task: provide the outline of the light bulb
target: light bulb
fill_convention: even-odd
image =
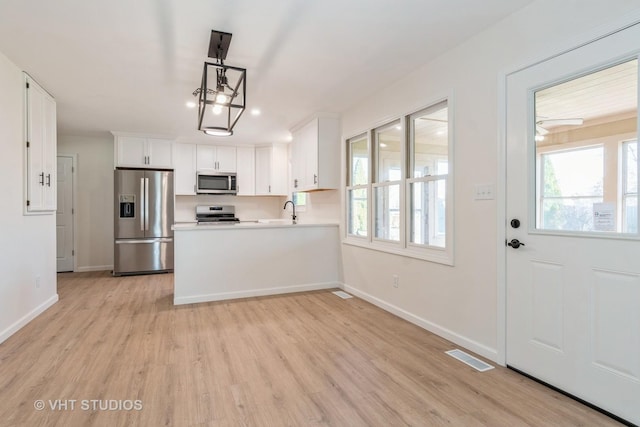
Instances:
[[[215,102],[219,104],[224,104],[228,102],[229,98],[227,95],[223,94],[217,94],[216,96],[216,100]]]
[[[217,105],[214,105],[212,110],[214,115],[220,115],[222,112],[222,107],[223,106],[215,104]]]

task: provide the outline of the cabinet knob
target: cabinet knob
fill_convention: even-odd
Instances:
[[[314,184],[317,184],[318,182],[317,178],[318,178],[317,174],[314,174]]]

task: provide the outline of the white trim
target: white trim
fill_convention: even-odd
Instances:
[[[498,356],[497,351],[480,343],[420,317],[371,295],[345,284],[343,289],[366,301],[370,302],[378,307],[403,319],[424,329],[437,335],[486,358],[495,362]]]
[[[510,75],[575,50],[633,26],[640,24],[640,7],[634,11],[613,22],[599,26],[588,32],[583,33],[561,44],[544,56],[540,55],[524,61],[520,64],[507,70],[499,72],[498,77],[498,166],[496,200],[497,206],[497,280],[497,357],[496,362],[504,366],[506,362],[506,329],[507,325],[506,312],[507,307],[506,288],[506,244],[505,246],[507,225],[506,210],[506,167],[507,163],[506,144],[506,112],[507,96],[506,89],[507,79]]]
[[[225,292],[209,294],[205,294],[185,297],[174,297],[174,305],[179,305],[196,303],[217,301],[244,298],[292,293],[319,290],[339,288],[343,287],[342,283],[338,282],[328,282],[324,283],[320,283],[301,285],[261,289],[248,290],[244,291]]]
[[[75,271],[78,272],[86,272],[99,271],[103,271],[107,270],[112,271],[113,269],[113,265],[104,265],[100,266],[89,266],[77,267]]]
[[[57,293],[51,297],[28,313],[24,316],[15,322],[3,331],[0,332],[0,343],[4,342],[8,338],[22,328],[58,301],[59,297]]]

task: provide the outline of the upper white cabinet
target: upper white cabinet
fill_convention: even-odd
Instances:
[[[55,101],[47,92],[25,73],[25,89],[26,149],[26,212],[30,213],[55,211],[57,207],[56,188],[56,105]]]
[[[254,147],[242,146],[238,146],[236,152],[237,154],[236,159],[237,181],[238,196],[252,196],[256,194],[255,179],[255,151]]]
[[[287,181],[288,169],[288,164],[287,160],[288,156],[286,145],[274,144],[267,146],[260,146],[255,148],[255,195],[273,195],[284,196],[288,195]]]
[[[197,147],[197,170],[200,171],[206,170],[207,171],[226,172],[236,172],[236,147],[224,146],[217,146],[198,144]]]
[[[175,194],[178,195],[196,195],[196,144],[176,143],[174,147],[174,164]]]
[[[339,188],[340,172],[340,123],[337,118],[329,117],[318,117],[293,132],[293,138],[291,150],[292,158],[292,185],[293,191],[309,191]]]
[[[116,167],[156,168],[169,169],[173,169],[173,140],[169,139],[153,138],[126,135],[114,133],[115,137],[114,150]]]

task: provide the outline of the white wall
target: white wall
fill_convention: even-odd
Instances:
[[[108,133],[101,137],[58,135],[58,154],[77,154],[76,173],[74,177],[77,181],[76,220],[76,243],[77,271],[111,270],[113,266],[113,183],[114,158],[113,151],[113,136]]]
[[[498,207],[496,201],[474,201],[472,195],[474,184],[498,184],[499,144],[498,115],[499,75],[548,56],[581,41],[597,26],[620,19],[639,5],[636,1],[625,0],[599,1],[595,0],[565,1],[542,0],[536,2],[440,57],[385,90],[379,91],[343,115],[343,139],[360,133],[386,121],[417,110],[440,97],[453,93],[455,143],[455,267],[450,267],[347,245],[343,245],[344,278],[347,288],[440,334],[489,358],[497,359],[498,344],[497,297]],[[399,276],[399,288],[392,288],[392,273]]]
[[[325,190],[321,191],[307,192],[307,202],[305,208],[296,212],[299,223],[339,223],[342,215],[340,211],[340,198],[341,192],[338,190]],[[284,217],[289,218],[291,214],[289,207]]]
[[[23,216],[24,162],[24,140],[23,93],[24,81],[21,71],[0,52],[0,153],[0,186],[2,194],[2,206],[0,210],[1,240],[0,273],[0,342],[3,341],[34,317],[58,300],[56,278],[55,214]],[[40,285],[36,287],[37,277]]]

